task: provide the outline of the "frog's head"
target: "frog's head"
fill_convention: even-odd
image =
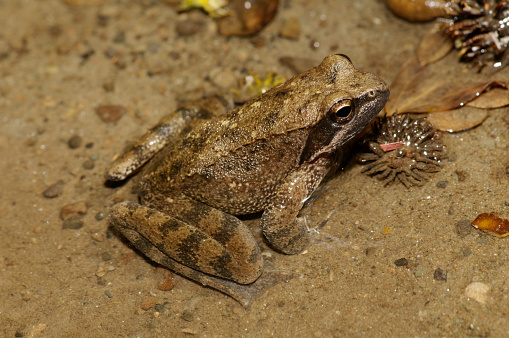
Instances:
[[[361,132],[368,123],[373,120],[384,106],[389,96],[389,89],[386,83],[374,74],[360,71],[354,68],[353,64],[347,56],[339,54],[327,56],[315,70],[324,84],[319,98],[321,106],[318,108],[320,117],[316,124],[312,127],[306,145],[303,156],[303,160],[310,160],[331,153]]]

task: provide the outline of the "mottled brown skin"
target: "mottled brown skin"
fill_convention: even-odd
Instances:
[[[110,180],[123,180],[156,154],[145,167],[138,187],[141,203],[123,202],[111,207],[110,221],[140,250],[153,260],[192,279],[225,292],[245,304],[281,278],[281,272],[265,268],[259,247],[249,230],[240,220],[233,216],[263,211],[261,225],[264,236],[275,249],[288,254],[296,254],[305,249],[309,241],[308,230],[298,221],[297,216],[304,202],[317,187],[333,163],[339,147],[361,131],[380,112],[390,92],[385,82],[374,75],[356,70],[347,57],[340,55],[330,55],[318,66],[293,78],[238,108],[199,124],[186,134],[187,121],[200,116],[200,107],[186,113],[177,110],[175,125],[166,118],[112,165],[106,176]],[[162,123],[172,127],[171,132],[166,133]]]

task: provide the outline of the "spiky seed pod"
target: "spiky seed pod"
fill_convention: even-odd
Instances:
[[[385,185],[399,181],[408,188],[414,185],[421,186],[425,184],[434,172],[438,172],[441,168],[441,161],[446,158],[445,147],[442,143],[438,132],[423,118],[413,119],[408,115],[393,115],[389,117],[378,118],[375,122],[373,128],[375,139],[369,142],[369,147],[372,153],[362,154],[358,160],[366,166],[361,170],[368,175],[376,177]]]

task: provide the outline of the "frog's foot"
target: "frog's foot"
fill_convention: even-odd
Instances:
[[[117,224],[117,227],[128,240],[134,244],[136,248],[144,253],[148,258],[161,265],[194,281],[222,292],[236,300],[245,307],[249,307],[254,300],[275,284],[295,278],[297,275],[292,272],[279,270],[271,264],[267,262],[264,263],[262,274],[253,282],[249,284],[240,284],[235,282],[210,275],[191,268],[181,263],[170,257],[159,249],[137,231],[124,227],[119,228]]]

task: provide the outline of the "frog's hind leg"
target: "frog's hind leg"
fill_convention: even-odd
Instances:
[[[129,176],[143,165],[158,152],[167,145],[177,140],[180,135],[189,129],[193,121],[207,119],[226,111],[228,103],[221,100],[217,97],[213,96],[187,104],[175,111],[162,118],[157,125],[144,134],[138,141],[128,148],[125,152],[115,159],[105,174],[106,179],[112,181],[118,181],[123,180]]]
[[[205,211],[189,210],[187,217],[194,212],[194,218],[199,224],[199,228],[184,221],[175,218],[154,209],[130,202],[122,202],[112,207],[110,214],[111,221],[123,235],[152,260],[174,271],[200,283],[216,289],[230,296],[246,306],[253,300],[273,285],[279,282],[289,280],[295,276],[291,273],[280,271],[264,264],[259,248],[248,228],[243,225],[240,220],[209,207]]]

